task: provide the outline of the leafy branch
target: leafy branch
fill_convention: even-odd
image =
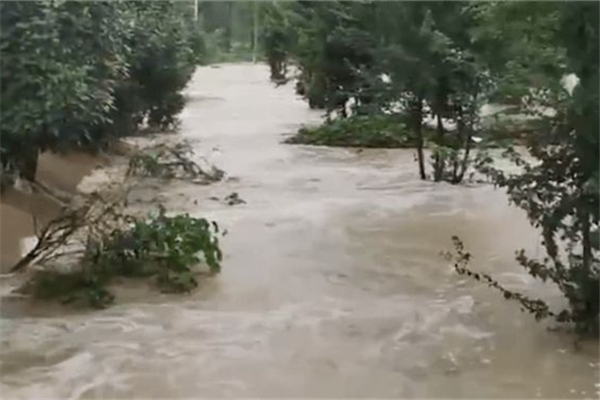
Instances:
[[[192,148],[186,143],[179,143],[175,145],[161,144],[145,150],[131,157],[126,176],[132,176],[153,177],[165,179],[178,179],[187,180],[201,184],[207,184],[221,180],[226,175],[223,171],[213,166],[202,167],[192,159],[194,153]]]

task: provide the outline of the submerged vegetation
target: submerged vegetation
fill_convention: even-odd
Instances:
[[[29,291],[36,297],[44,299],[58,299],[64,303],[81,302],[97,308],[104,308],[115,300],[108,287],[117,277],[140,278],[153,278],[160,289],[166,292],[187,292],[198,286],[196,266],[203,262],[209,267],[208,275],[220,272],[222,256],[218,239],[219,228],[216,223],[186,215],[167,216],[164,208],[160,206],[157,212],[144,217],[136,217],[117,211],[116,204],[108,206],[95,202],[87,205],[86,215],[93,208],[101,208],[95,219],[85,219],[79,209],[65,214],[50,222],[48,228],[62,231],[61,236],[70,241],[69,246],[76,249],[67,253],[71,258],[75,250],[80,256],[77,266],[71,267],[66,271],[55,268],[45,268],[34,273],[24,290]],[[66,255],[60,251],[62,244],[40,254],[47,261],[54,258],[54,265]],[[48,237],[41,237],[39,243],[50,244]]]
[[[221,170],[212,165],[208,165],[204,168],[191,159],[194,153],[191,147],[186,143],[182,142],[173,146],[162,144],[141,151],[130,158],[129,165],[126,175],[131,176],[152,177],[166,179],[181,179],[196,183],[206,184],[215,182],[221,180],[226,174]]]
[[[353,147],[393,148],[414,147],[416,139],[410,133],[405,124],[394,117],[386,116],[354,116],[346,119],[334,119],[314,128],[303,128],[295,135],[286,140],[286,143],[295,144],[304,144]]]

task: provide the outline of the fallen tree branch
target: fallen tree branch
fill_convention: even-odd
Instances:
[[[221,180],[226,175],[223,171],[212,165],[202,166],[192,159],[194,153],[192,149],[186,142],[174,145],[160,144],[143,150],[131,157],[126,175],[127,177],[134,176],[153,177],[167,179],[178,179],[190,181],[194,183],[207,184]]]
[[[66,209],[57,217],[52,220],[38,231],[36,227],[37,244],[11,268],[10,272],[17,272],[34,263],[41,263],[58,257],[57,251],[68,244],[69,240],[75,238],[76,234],[84,228],[88,229],[88,235],[98,234],[98,231],[106,231],[124,218],[119,216],[126,203],[126,195],[121,194],[117,200],[107,201],[97,192],[85,197],[84,204],[76,208]]]

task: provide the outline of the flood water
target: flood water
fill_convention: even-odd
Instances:
[[[247,64],[200,68],[190,86],[180,135],[191,141],[197,150],[227,172],[230,179],[207,187],[177,183],[142,186],[134,197],[160,200],[170,209],[215,219],[230,232],[222,241],[225,255],[222,275],[205,282],[192,295],[165,296],[145,287],[123,288],[115,306],[103,311],[2,315],[1,360],[1,398],[141,398],[263,397],[284,398],[344,397],[399,398],[598,398],[598,342],[584,342],[575,347],[572,335],[550,330],[485,286],[458,276],[439,253],[451,248],[451,235],[458,234],[474,257],[472,267],[490,273],[510,288],[523,290],[561,306],[560,296],[551,288],[535,282],[512,261],[515,249],[525,248],[532,254],[542,254],[538,237],[520,210],[508,206],[504,193],[487,186],[454,186],[419,181],[412,150],[355,150],[284,145],[282,139],[303,124],[319,123],[320,115],[295,96],[292,84],[277,89],[269,83],[267,67]],[[231,207],[218,200],[236,191],[247,203]]]

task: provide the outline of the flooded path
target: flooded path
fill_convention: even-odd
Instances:
[[[169,296],[138,288],[105,311],[42,317],[25,316],[1,318],[1,398],[114,398],[289,397],[596,398],[598,375],[598,343],[584,343],[577,349],[569,335],[552,332],[489,289],[456,275],[439,253],[450,248],[450,236],[458,233],[474,256],[474,268],[490,272],[509,287],[525,289],[560,305],[560,298],[548,288],[534,282],[512,261],[515,248],[526,248],[533,254],[541,252],[536,233],[530,228],[522,211],[509,207],[504,194],[489,187],[456,187],[419,181],[411,150],[351,150],[282,145],[281,140],[304,123],[317,123],[320,116],[294,95],[292,85],[276,89],[269,82],[265,66],[238,65],[199,69],[189,90],[181,134],[233,179],[210,186],[172,184],[143,189],[136,196],[156,197],[172,209],[215,219],[230,232],[223,240],[225,258],[222,274],[187,296]],[[230,207],[217,200],[236,191],[247,204]]]

